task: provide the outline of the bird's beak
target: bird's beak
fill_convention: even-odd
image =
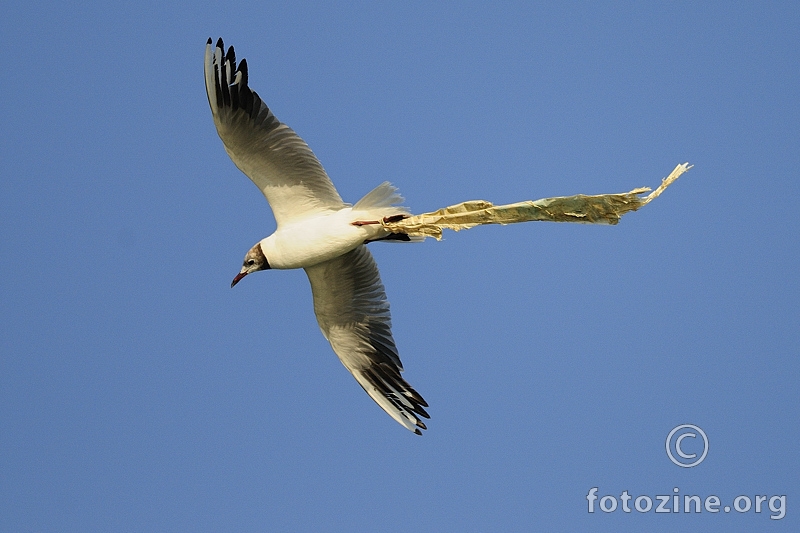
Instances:
[[[246,276],[249,272],[243,269],[240,273],[236,275],[231,284],[231,288],[232,288],[242,279]]]

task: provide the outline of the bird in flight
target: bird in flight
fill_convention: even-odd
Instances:
[[[410,215],[406,209],[397,205],[403,201],[396,189],[385,181],[352,206],[343,201],[319,161],[305,142],[290,128],[279,121],[248,83],[247,63],[244,59],[237,65],[233,46],[225,50],[222,38],[214,45],[209,37],[205,53],[205,82],[208,99],[215,125],[226,151],[234,163],[261,191],[271,206],[277,225],[275,232],[258,242],[247,252],[241,270],[232,281],[231,288],[252,272],[271,269],[304,269],[310,281],[315,313],[320,329],[343,364],[375,402],[401,425],[419,435],[427,427],[420,418],[429,418],[426,401],[400,376],[403,369],[391,331],[390,308],[377,266],[366,246],[370,242],[385,240],[418,241],[422,238],[391,232],[380,223],[400,220]]]

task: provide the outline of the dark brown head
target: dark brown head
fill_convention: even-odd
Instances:
[[[237,284],[243,278],[250,273],[271,268],[259,242],[249,250],[244,259],[242,268],[240,272],[233,280],[231,284],[231,288]]]

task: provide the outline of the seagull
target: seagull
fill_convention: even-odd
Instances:
[[[389,231],[380,223],[397,221],[409,216],[408,209],[397,205],[404,200],[389,182],[382,183],[353,205],[344,202],[317,158],[305,142],[290,128],[279,121],[248,83],[248,70],[245,58],[237,65],[233,45],[226,50],[220,38],[214,47],[209,37],[205,52],[205,82],[208,99],[216,129],[231,160],[259,189],[267,199],[277,223],[275,232],[255,244],[246,254],[240,271],[232,281],[231,288],[252,272],[273,269],[304,269],[310,282],[315,314],[321,331],[344,366],[375,402],[398,423],[419,436],[427,428],[421,418],[429,419],[426,401],[400,376],[403,369],[391,330],[390,308],[377,266],[365,244],[377,241],[418,241],[423,239]]]

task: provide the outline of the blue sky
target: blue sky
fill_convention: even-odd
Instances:
[[[794,205],[800,193],[800,9],[795,2],[438,3],[319,5],[182,3],[30,2],[6,7],[0,25],[6,48],[0,109],[0,531],[797,531],[800,492],[798,222]],[[696,165],[659,199],[614,227],[539,223],[479,228],[414,245],[372,245],[392,305],[394,332],[409,382],[429,401],[432,418],[424,437],[415,437],[381,412],[343,368],[316,327],[306,276],[298,271],[260,273],[229,289],[246,250],[275,227],[265,199],[229,160],[214,129],[203,86],[202,61],[206,38],[221,36],[249,61],[251,84],[279,117],[308,141],[345,199],[354,202],[385,179],[398,186],[415,213],[475,198],[504,203],[561,195],[618,192],[656,184],[679,162]],[[722,507],[745,495],[754,504],[748,512],[624,513],[621,497],[670,495],[719,496]],[[710,440],[706,460],[695,468],[679,468],[664,453],[671,428],[688,423],[701,427]],[[588,511],[591,488],[619,504],[615,512]],[[786,496],[782,520],[765,504],[755,513],[755,496]],[[687,438],[682,449],[695,454],[699,440]]]

